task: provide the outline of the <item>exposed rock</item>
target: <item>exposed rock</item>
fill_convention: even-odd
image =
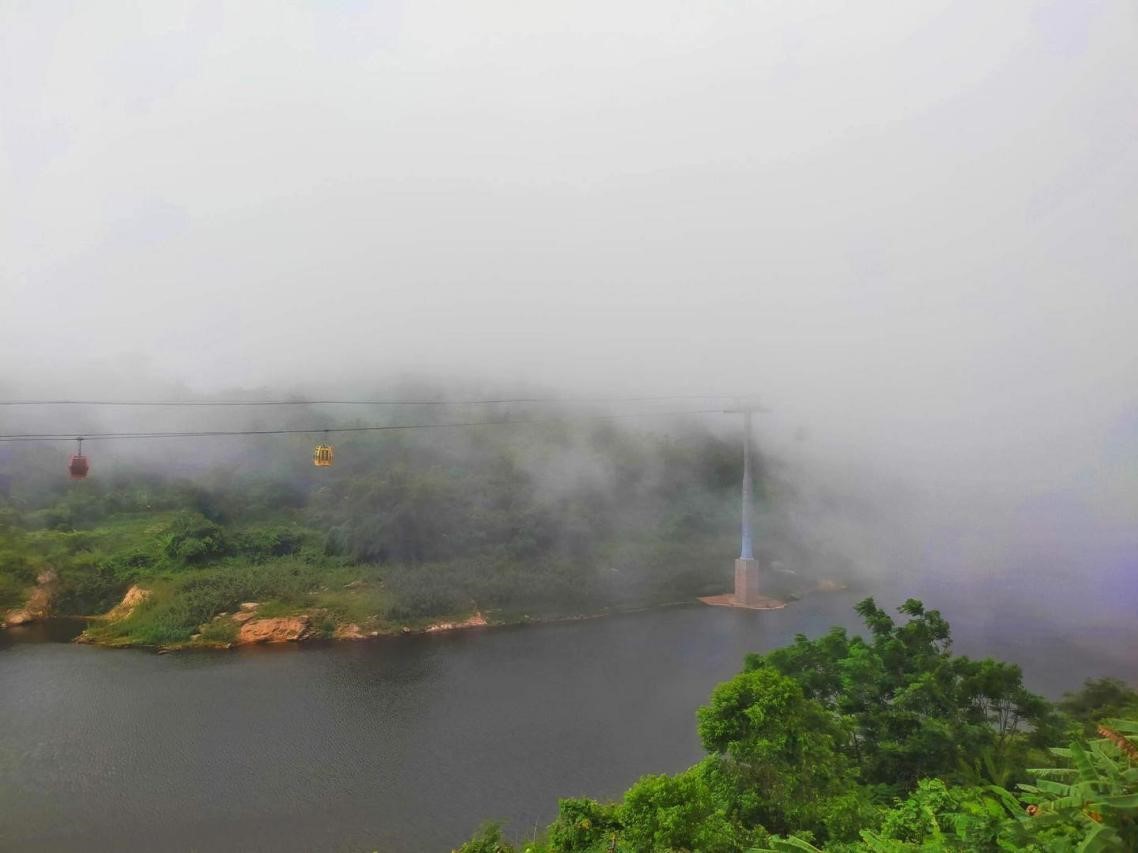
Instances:
[[[402,634],[407,635],[412,633],[412,629],[409,626],[403,625],[400,630]]]
[[[239,605],[239,609],[242,611],[249,612],[254,611],[260,606],[258,602],[244,602]]]
[[[58,577],[54,569],[46,568],[37,575],[37,584],[23,607],[7,612],[2,621],[5,626],[12,626],[21,625],[36,621],[49,615],[55,592],[55,588]]]
[[[36,618],[41,618],[49,613],[54,593],[54,584],[50,582],[48,584],[40,585],[36,587],[26,603],[25,609]]]
[[[132,613],[134,609],[151,597],[151,591],[133,584],[124,595],[120,603],[106,614],[107,618],[113,620],[125,618]]]
[[[36,617],[30,613],[27,609],[16,609],[8,612],[4,619],[4,623],[5,627],[24,625],[31,622],[34,622]]]
[[[373,630],[367,635],[372,638],[376,638],[380,636],[380,634],[378,630]]]
[[[231,617],[233,622],[244,623],[254,618],[256,614],[251,610],[243,610],[236,613]]]
[[[362,579],[358,579],[344,585],[344,589],[357,589],[366,586],[366,582]]]
[[[338,625],[334,631],[333,636],[336,639],[364,639],[365,635],[357,624],[347,624],[345,625]]]
[[[485,618],[480,612],[476,611],[471,617],[463,621],[450,623],[446,622],[429,625],[424,631],[429,633],[475,627],[483,627],[488,624]]]
[[[274,643],[295,641],[301,639],[309,627],[309,617],[305,615],[300,616],[252,619],[244,623],[238,633],[237,640],[238,645],[262,643]]]

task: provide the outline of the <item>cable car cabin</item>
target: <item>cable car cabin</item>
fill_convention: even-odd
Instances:
[[[68,468],[70,478],[74,480],[81,480],[87,477],[89,469],[88,458],[80,453],[75,453],[70,458]]]
[[[334,447],[330,444],[322,443],[315,446],[313,457],[313,462],[316,467],[331,467],[334,462]]]

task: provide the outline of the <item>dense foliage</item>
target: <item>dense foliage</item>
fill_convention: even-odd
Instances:
[[[821,851],[880,853],[971,851],[1097,851],[1138,849],[1138,722],[1109,718],[1138,709],[1138,693],[1113,679],[1092,680],[1055,706],[1024,688],[1019,667],[988,659],[977,661],[951,653],[951,631],[942,616],[914,599],[903,603],[901,625],[868,598],[856,606],[869,631],[866,639],[836,628],[814,641],[800,635],[791,646],[748,658],[743,672],[715,688],[708,704],[698,711],[698,730],[708,757],[680,774],[644,776],[616,804],[566,798],[542,840],[516,847],[492,824],[459,851],[578,853],[673,851]]]
[[[849,636],[839,627],[814,642],[800,635],[792,646],[764,656],[749,656],[747,670],[772,669],[792,678],[840,724],[846,734],[841,750],[857,765],[862,781],[890,794],[911,788],[921,778],[952,773],[971,758],[982,757],[1002,768],[1020,766],[1029,749],[1048,743],[1057,734],[1055,713],[1048,702],[1024,689],[1019,666],[987,659],[980,661],[952,655],[949,626],[937,611],[926,611],[921,603],[910,599],[899,608],[909,619],[900,626],[869,598],[856,607],[870,632],[869,640]]]

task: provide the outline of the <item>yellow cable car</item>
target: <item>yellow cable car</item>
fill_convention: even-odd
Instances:
[[[325,434],[325,440],[315,446],[313,457],[313,462],[316,467],[329,467],[333,466],[335,453],[334,448],[327,440],[327,434]]]

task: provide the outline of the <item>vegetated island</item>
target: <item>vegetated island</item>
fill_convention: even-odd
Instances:
[[[310,448],[301,438],[276,441],[272,455],[253,441],[223,467],[200,459],[188,474],[172,477],[155,458],[101,466],[96,455],[89,479],[73,483],[61,475],[58,451],[37,447],[19,458],[6,496],[0,496],[0,612],[9,626],[58,615],[88,618],[81,641],[113,646],[213,647],[322,638],[349,638],[589,616],[688,601],[729,588],[737,540],[740,461],[738,444],[693,428],[669,437],[602,424],[551,420],[543,429],[521,432],[484,428],[428,437],[412,434],[351,439],[338,447],[336,467],[313,469]],[[768,553],[795,567],[814,560],[783,518],[792,491],[756,456],[756,524]]]
[[[815,640],[801,635],[789,647],[747,656],[742,673],[714,688],[709,703],[698,711],[698,732],[707,757],[683,773],[645,775],[613,803],[581,797],[560,800],[557,819],[539,836],[526,830],[528,841],[512,842],[498,823],[487,823],[455,853],[648,853],[652,851],[698,851],[702,853],[999,853],[1085,853],[1138,850],[1138,692],[1112,678],[1091,679],[1055,704],[1025,689],[1019,666],[990,659],[975,660],[952,653],[950,627],[940,614],[912,598],[899,608],[905,619],[899,623],[869,597],[856,606],[868,630],[863,638],[836,627]]]

